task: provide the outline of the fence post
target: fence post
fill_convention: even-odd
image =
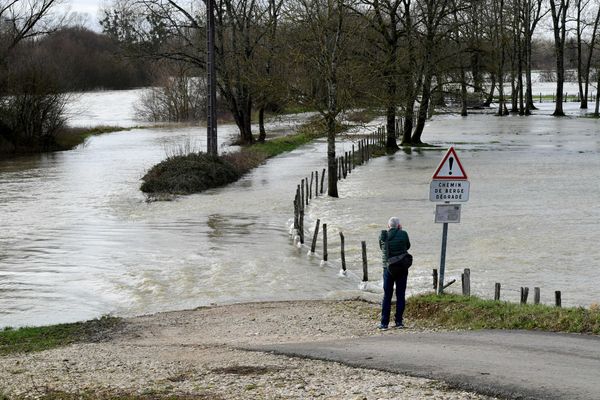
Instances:
[[[367,242],[363,241],[361,243],[362,251],[363,271],[363,282],[367,282],[368,280],[368,271],[367,256],[366,243]]]
[[[536,305],[540,303],[540,288],[538,287],[534,287],[534,304],[536,304]]]
[[[306,192],[306,196],[305,200],[306,202],[306,206],[310,205],[309,204],[309,196],[308,198],[309,190],[309,184],[308,177],[305,178]]]
[[[521,304],[527,304],[529,289],[528,287],[521,287]]]
[[[340,236],[341,244],[341,258],[342,270],[345,271],[346,271],[345,249],[345,240],[344,236],[342,232],[339,232]]]
[[[432,278],[433,276],[433,289],[436,290],[437,290],[438,282],[438,271],[437,269],[433,269]]]
[[[314,173],[312,172],[311,171],[310,183],[308,191],[309,193],[309,199],[312,199],[312,190],[314,177]]]
[[[495,292],[494,299],[495,301],[499,301],[500,299],[501,288],[501,284],[499,283],[495,283]]]
[[[561,307],[561,291],[555,291],[555,306],[557,307]]]
[[[320,219],[317,219],[316,223],[313,237],[311,247],[311,253],[315,253],[316,244],[318,236],[318,234],[320,223]]]
[[[315,197],[318,197],[319,193],[319,174],[318,170],[316,171],[315,172]]]
[[[299,231],[300,241],[301,244],[304,244],[304,211],[302,208],[300,211],[300,219],[299,223],[300,227]]]
[[[327,224],[323,224],[322,228],[323,232],[323,261],[328,261],[327,244]]]
[[[304,186],[304,179],[302,179],[301,182],[301,200],[302,208],[304,208],[305,199]]]
[[[325,174],[326,170],[325,167],[322,171],[321,180],[321,182],[320,191],[322,195],[324,192],[324,188]]]
[[[469,297],[470,297],[470,269],[465,267],[463,275],[462,273],[463,279],[463,295]]]

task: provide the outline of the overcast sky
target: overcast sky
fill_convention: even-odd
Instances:
[[[70,10],[70,11],[88,15],[88,27],[95,30],[100,30],[100,27],[98,23],[98,13],[99,9],[102,5],[107,4],[106,0],[65,0],[65,7]]]

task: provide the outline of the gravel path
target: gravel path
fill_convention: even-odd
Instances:
[[[107,341],[96,343],[84,343],[38,353],[0,357],[0,398],[37,398],[49,393],[67,393],[80,395],[85,399],[98,399],[113,395],[133,394],[146,396],[150,399],[159,399],[169,395],[179,395],[186,399],[418,399],[490,399],[483,396],[452,389],[439,382],[368,369],[355,368],[332,362],[310,360],[242,350],[246,346],[324,340],[340,340],[375,335],[400,335],[399,331],[377,332],[375,328],[379,306],[362,301],[303,301],[243,304],[213,307],[187,311],[163,313],[127,319],[123,330]],[[419,330],[409,324],[409,331]]]

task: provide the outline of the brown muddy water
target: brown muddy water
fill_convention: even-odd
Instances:
[[[270,160],[233,185],[165,202],[148,203],[139,191],[140,177],[171,148],[190,140],[202,146],[205,130],[190,128],[156,129],[108,134],[92,138],[85,147],[66,152],[2,161],[0,172],[0,326],[36,325],[85,319],[107,314],[132,315],[219,303],[271,300],[339,297],[360,294],[360,240],[367,240],[372,283],[367,287],[368,292],[380,293],[380,261],[375,239],[391,215],[399,216],[411,238],[415,260],[409,280],[410,294],[430,289],[432,269],[438,266],[442,226],[433,222],[434,204],[428,200],[429,180],[444,152],[435,150],[401,152],[374,160],[352,172],[350,179],[340,183],[340,199],[319,198],[309,205],[306,225],[311,228],[316,217],[329,224],[330,265],[320,266],[318,255],[307,258],[306,250],[293,247],[289,232],[293,195],[300,178],[325,165],[325,144],[321,140]],[[600,122],[584,118],[551,118],[546,110],[536,116],[498,118],[490,115],[436,116],[427,126],[424,139],[444,149],[454,144],[471,181],[470,201],[463,205],[461,224],[450,225],[446,279],[459,278],[462,268],[471,268],[472,291],[487,298],[493,296],[494,281],[503,284],[503,297],[517,301],[519,286],[541,286],[543,302],[552,303],[554,290],[563,290],[563,305],[587,305],[600,301],[598,269],[600,229]],[[338,276],[338,230],[345,231],[350,272],[347,277]],[[222,141],[235,134],[233,126],[221,128]],[[348,136],[340,142],[340,152],[351,147]]]

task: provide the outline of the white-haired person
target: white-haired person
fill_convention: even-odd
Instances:
[[[391,303],[395,285],[396,289],[396,305],[395,322],[394,327],[399,328],[404,328],[403,315],[405,307],[405,292],[407,283],[408,271],[408,267],[404,268],[394,268],[394,275],[390,270],[389,265],[393,264],[395,259],[400,258],[407,253],[410,248],[410,241],[407,232],[403,230],[400,221],[397,217],[391,217],[388,222],[388,230],[382,230],[379,239],[380,247],[382,251],[383,267],[383,284],[384,294],[382,304],[381,322],[378,328],[382,330],[388,329],[391,311]]]

